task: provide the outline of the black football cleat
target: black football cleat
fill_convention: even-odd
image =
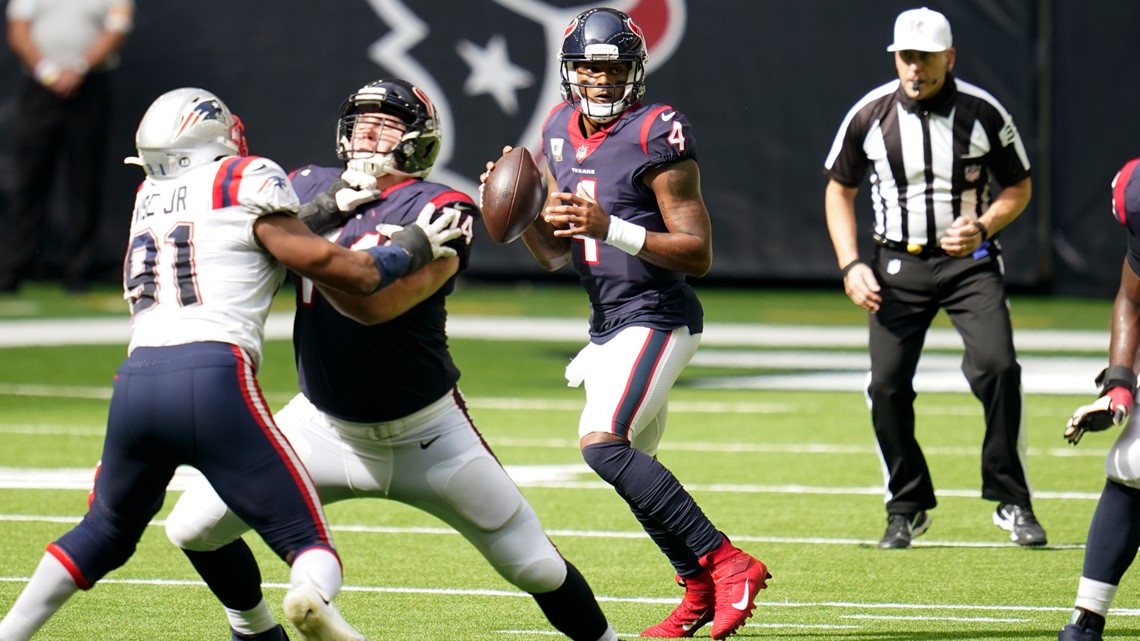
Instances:
[[[888,514],[888,525],[884,534],[877,546],[881,549],[904,549],[910,547],[912,539],[924,534],[930,526],[932,521],[931,517],[924,511],[913,514]]]
[[[1031,508],[1010,504],[1000,504],[995,511],[992,518],[994,524],[1004,530],[1010,532],[1010,540],[1022,546],[1036,547],[1046,545],[1047,541],[1046,533],[1037,520]]]

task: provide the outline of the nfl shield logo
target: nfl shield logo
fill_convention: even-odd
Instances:
[[[982,170],[982,166],[977,164],[966,165],[964,172],[964,180],[970,183],[974,183],[978,181],[981,176]]]
[[[580,162],[586,157],[588,152],[588,148],[583,144],[578,147],[576,151],[576,159]]]

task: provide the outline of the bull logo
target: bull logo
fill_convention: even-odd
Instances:
[[[389,76],[399,77],[423,89],[433,102],[443,133],[442,146],[430,178],[474,195],[478,191],[477,177],[485,161],[496,158],[504,144],[539,150],[542,124],[552,108],[561,102],[558,54],[567,25],[579,14],[597,4],[582,4],[580,0],[570,6],[559,6],[558,0],[484,0],[479,8],[480,22],[459,20],[440,3],[412,2],[408,0],[367,0],[379,18],[392,29],[371,45],[368,56]],[[648,50],[647,75],[663,65],[673,55],[683,35],[686,21],[685,0],[615,0],[606,5],[629,14],[641,28]]]

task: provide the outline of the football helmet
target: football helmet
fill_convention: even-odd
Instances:
[[[125,163],[140,165],[148,176],[157,179],[167,179],[176,177],[195,167],[213,162],[221,157],[239,155],[244,144],[244,130],[240,122],[217,96],[203,89],[186,87],[170,91],[154,100],[143,116],[136,132],[135,140],[138,156],[125,159]]]
[[[561,92],[563,100],[595,122],[604,123],[610,122],[641,99],[645,92],[645,77],[647,54],[643,32],[627,14],[610,8],[594,8],[579,14],[565,30],[560,54],[561,70]],[[625,85],[614,85],[614,91],[619,97],[610,103],[597,103],[589,101],[584,93],[587,86],[579,82],[575,66],[581,61],[620,61],[630,64],[630,71]]]
[[[346,169],[377,177],[392,173],[422,178],[431,171],[441,147],[441,132],[434,106],[425,93],[417,87],[405,81],[396,79],[381,79],[365,85],[350,96],[342,105],[337,127],[336,148],[338,158],[346,163]],[[407,128],[393,149],[385,153],[370,151],[354,151],[352,141],[357,119],[370,112],[378,112],[398,117]]]

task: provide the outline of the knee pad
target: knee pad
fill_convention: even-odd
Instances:
[[[168,539],[179,548],[192,551],[207,552],[220,548],[238,539],[248,528],[243,521],[230,511],[206,482],[204,486],[196,485],[184,493],[166,519],[165,530]]]
[[[486,452],[480,450],[472,456],[451,459],[435,466],[427,474],[427,480],[438,494],[448,500],[454,510],[478,527],[488,531],[497,530],[509,521],[524,503],[520,491],[499,463]]]
[[[1108,479],[1127,487],[1140,489],[1140,427],[1134,414],[1125,425],[1121,433],[1111,447],[1105,460],[1105,472]]]
[[[538,594],[551,592],[558,589],[564,582],[567,574],[566,561],[560,556],[556,554],[532,559],[527,563],[518,569],[517,574],[511,582],[520,589],[531,594]]]

